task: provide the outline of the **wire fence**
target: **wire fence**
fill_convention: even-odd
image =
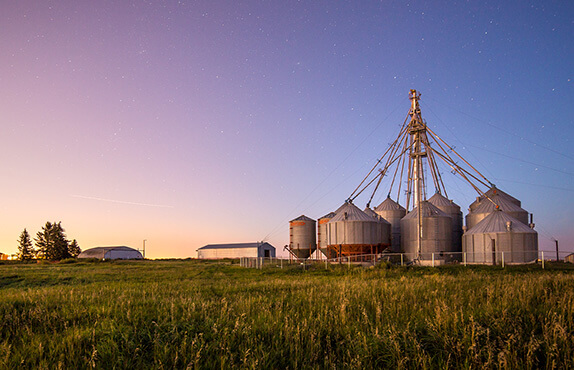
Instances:
[[[388,253],[355,255],[329,259],[320,257],[303,259],[274,257],[240,257],[240,266],[250,268],[277,267],[281,268],[296,264],[304,267],[323,263],[327,267],[333,264],[341,265],[345,264],[349,266],[356,265],[373,266],[381,262],[404,266],[409,265],[415,265],[437,267],[435,266],[460,264],[465,265],[495,265],[503,267],[508,265],[540,263],[543,269],[546,262],[553,261],[574,262],[572,252],[564,252],[531,250],[529,251],[506,251],[484,252],[448,252],[422,253],[417,255],[413,253]]]

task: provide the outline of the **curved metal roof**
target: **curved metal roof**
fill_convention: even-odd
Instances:
[[[96,247],[88,249],[82,252],[78,256],[78,258],[96,258],[100,259],[107,258],[113,259],[114,253],[129,254],[131,259],[143,259],[143,257],[139,251],[130,247],[124,246],[108,246],[104,247]]]
[[[492,233],[497,233],[508,232],[507,227],[507,222],[511,222],[511,229],[513,233],[538,233],[515,218],[500,210],[495,210],[490,214],[465,233],[465,235],[469,234]]]

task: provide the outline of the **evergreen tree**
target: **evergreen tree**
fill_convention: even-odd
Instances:
[[[61,222],[53,224],[52,232],[54,255],[54,260],[60,260],[72,257],[69,251],[69,242],[66,238],[65,231],[61,226]]]
[[[29,234],[25,228],[21,234],[18,243],[18,251],[19,249],[18,258],[21,260],[31,260],[34,256],[35,252]]]
[[[76,241],[74,247],[70,249],[70,241],[66,239],[65,230],[61,227],[61,222],[55,223],[46,222],[41,231],[38,232],[35,239],[36,247],[40,257],[50,260],[60,260],[73,257],[75,253],[79,253],[79,247]]]
[[[77,258],[78,256],[81,252],[81,250],[75,238],[69,245],[68,250],[69,254],[74,258]]]
[[[53,231],[52,233],[53,226],[50,222],[46,222],[45,226],[42,227],[42,230],[37,232],[35,240],[35,243],[38,255],[39,258],[48,259],[53,259],[54,255],[53,250],[53,242],[52,237]]]

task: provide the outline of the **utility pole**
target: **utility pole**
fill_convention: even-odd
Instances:
[[[558,262],[560,260],[559,255],[559,249],[558,240],[554,239],[555,244],[556,248],[556,261]]]
[[[144,239],[143,242],[143,257],[145,260],[145,253],[146,241],[148,240]]]

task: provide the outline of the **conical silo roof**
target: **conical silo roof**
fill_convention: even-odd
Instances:
[[[405,210],[406,212],[406,209],[396,202],[389,197],[387,197],[382,203],[378,205],[375,209],[376,212],[382,211],[395,210]]]
[[[479,203],[477,207],[472,210],[472,213],[476,214],[483,213],[488,213],[492,212],[496,210],[496,205],[498,205],[501,210],[505,212],[527,212],[507,197],[497,193],[489,196],[492,202],[487,199]]]
[[[347,202],[340,207],[336,212],[336,215],[328,222],[331,223],[341,221],[364,221],[375,222],[377,221],[368,215],[353,204],[349,202]]]
[[[288,222],[299,221],[316,221],[304,215],[302,215]]]
[[[508,200],[512,203],[520,207],[521,207],[521,201],[517,199],[503,191],[493,186],[484,194],[488,197],[491,198],[494,196],[500,196]],[[471,211],[472,210],[485,200],[488,201],[484,195],[479,197],[477,197],[479,198],[472,203],[471,203],[469,207]]]
[[[377,213],[372,209],[368,207],[366,207],[364,211],[367,215],[369,215],[375,219],[376,220],[382,223],[389,224],[390,226],[390,223]]]
[[[327,218],[329,219],[333,218],[336,214],[336,212],[331,212],[327,214],[322,217],[319,218],[319,220]]]
[[[460,212],[460,206],[459,206],[455,203],[439,193],[435,193],[428,201],[437,207],[442,209],[457,208]]]
[[[367,207],[364,209],[364,213],[371,216],[376,219],[380,216],[379,215],[369,207]]]
[[[421,202],[422,216],[425,217],[436,217],[438,216],[443,217],[447,217],[451,218],[451,216],[444,212],[434,205],[428,201]],[[418,218],[419,207],[416,207],[402,219],[404,220],[407,219]]]
[[[517,233],[535,233],[537,232],[515,218],[500,210],[495,210],[490,214],[465,233],[465,235],[475,234],[508,232],[506,223],[511,222],[511,231]]]

